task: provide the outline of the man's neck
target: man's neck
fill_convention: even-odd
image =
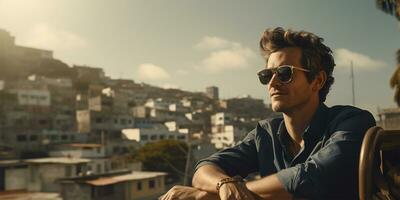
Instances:
[[[306,104],[289,113],[283,113],[284,120],[286,129],[293,142],[298,145],[303,146],[303,140],[302,135],[309,124],[312,118],[317,110],[319,104],[317,99],[317,103],[315,102],[309,102]]]

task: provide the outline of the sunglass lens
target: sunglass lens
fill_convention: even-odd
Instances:
[[[292,75],[292,71],[290,67],[288,66],[282,66],[277,69],[277,75],[280,81],[283,82],[287,82],[291,80]]]
[[[265,85],[269,83],[272,77],[273,73],[270,69],[264,69],[264,70],[258,73],[258,76],[261,83]]]

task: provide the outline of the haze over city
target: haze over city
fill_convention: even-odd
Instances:
[[[42,1],[0,0],[0,27],[10,32],[16,39],[16,44],[52,50],[55,57],[71,65],[76,64],[103,68],[107,74],[113,78],[122,78],[164,87],[180,88],[191,91],[204,91],[205,87],[213,85],[219,87],[221,98],[230,98],[246,94],[269,101],[265,86],[260,85],[255,73],[265,65],[258,49],[258,42],[261,34],[266,28],[278,26],[313,32],[325,39],[327,45],[333,49],[337,65],[334,74],[336,81],[327,100],[327,105],[352,104],[350,69],[350,61],[354,62],[356,105],[376,113],[377,108],[394,107],[393,94],[388,82],[395,68],[395,52],[400,46],[400,26],[396,19],[376,9],[374,2],[367,3],[360,0],[348,2],[341,1],[313,0],[296,3],[286,0],[246,2],[237,0],[208,1],[134,1],[120,0],[116,1],[94,0],[81,1],[75,0]]]

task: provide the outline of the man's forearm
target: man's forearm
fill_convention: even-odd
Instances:
[[[245,183],[248,190],[249,190],[257,196],[263,199],[274,199],[289,200],[293,199],[292,195],[286,191],[283,185],[277,177],[276,175],[272,175],[259,179],[260,180],[250,181]],[[222,169],[214,165],[204,165],[198,169],[195,173],[193,177],[192,184],[195,188],[208,192],[213,193],[217,193],[216,186],[219,181],[224,178],[229,177]]]
[[[276,175],[271,175],[257,180],[246,182],[246,187],[255,194],[262,198],[263,199],[272,199],[289,200],[293,199],[293,196],[289,193],[286,190],[283,185],[277,177]]]
[[[221,179],[229,177],[222,169],[214,165],[204,165],[199,168],[195,173],[192,180],[192,186],[198,189],[212,193],[217,193],[216,186],[217,184]]]

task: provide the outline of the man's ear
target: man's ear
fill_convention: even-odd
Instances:
[[[325,71],[321,71],[317,73],[313,81],[313,88],[311,88],[315,91],[317,91],[321,90],[321,89],[324,85],[327,79],[327,75]]]

